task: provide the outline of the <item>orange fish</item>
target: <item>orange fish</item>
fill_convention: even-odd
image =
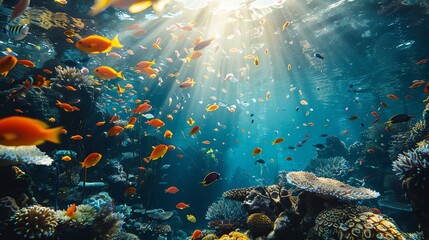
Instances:
[[[72,203],[74,204],[71,204],[69,208],[67,210],[65,214],[67,214],[65,215],[71,218],[77,218],[76,213],[75,215],[76,209],[76,204]]]
[[[124,194],[130,196],[132,196],[136,194],[137,189],[134,187],[129,187],[125,190]]]
[[[384,102],[380,102],[380,105],[386,108],[388,108],[388,105],[385,103]]]
[[[168,150],[168,146],[164,144],[159,144],[159,145],[155,147],[154,146],[151,154],[148,158],[149,160],[153,160],[153,161],[163,157],[166,153]]]
[[[194,240],[200,238],[202,235],[202,231],[197,229],[197,230],[194,231],[192,235],[191,237],[190,235],[191,240]]]
[[[427,94],[429,94],[429,81],[428,81],[424,89],[424,92]]]
[[[185,89],[189,88],[194,87],[195,83],[195,81],[193,79],[189,78],[187,78],[184,82],[180,83],[179,87],[183,89]]]
[[[192,118],[189,118],[187,122],[191,127],[195,122]]]
[[[142,114],[148,112],[152,109],[152,106],[151,105],[147,103],[144,103],[139,105],[133,110],[133,114]]]
[[[348,133],[349,131],[350,130],[345,130],[341,133],[344,135]]]
[[[36,66],[32,61],[28,60],[18,60],[18,63],[26,67],[34,67]]]
[[[118,35],[115,36],[113,40],[108,40],[110,39],[104,37],[95,35],[91,35],[91,36],[85,38],[76,43],[76,48],[84,52],[92,54],[102,53],[109,52],[111,51],[112,47],[118,48],[122,48],[123,47],[120,43],[118,37]]]
[[[85,161],[81,162],[82,168],[87,168],[95,166],[101,159],[102,157],[103,156],[99,153],[94,152],[94,153],[89,154],[84,160]]]
[[[368,151],[366,152],[371,153],[375,153],[376,151],[376,150],[371,148],[366,150]]]
[[[43,72],[49,74],[53,74],[53,72],[51,70],[47,69],[43,69]]]
[[[20,109],[15,109],[14,111],[18,113],[23,113],[25,112]]]
[[[425,58],[427,59],[423,59],[417,62],[416,61],[416,65],[420,65],[425,63],[429,61],[429,59]]]
[[[68,112],[72,112],[76,110],[76,108],[67,103],[63,103],[58,100],[56,101],[56,105],[57,105],[63,109],[64,111]]]
[[[372,124],[374,124],[380,121],[381,119],[380,118],[376,118],[376,119],[372,121]]]
[[[124,80],[125,80],[124,76],[122,75],[122,71],[117,72],[117,71],[110,67],[106,66],[100,66],[93,71],[96,76],[101,79],[106,80],[110,80],[118,77]]]
[[[194,60],[202,56],[203,54],[204,53],[199,51],[195,51],[193,52],[192,52],[190,56],[187,58],[185,59],[189,62],[191,62],[191,60]]]
[[[210,144],[210,141],[206,140],[202,142],[203,144],[208,145]]]
[[[67,162],[70,161],[71,161],[71,157],[69,156],[64,156],[63,155],[62,160]]]
[[[425,81],[423,80],[414,80],[412,85],[411,85],[407,88],[411,88],[410,89],[419,87],[425,83]]]
[[[176,207],[177,209],[182,210],[186,208],[187,208],[191,207],[189,205],[182,202],[181,202],[177,204]]]
[[[189,133],[191,135],[195,134],[200,131],[200,126],[196,126],[194,127],[193,127]]]
[[[19,60],[15,57],[11,55],[8,55],[0,59],[0,76],[6,77],[11,70],[15,67],[18,61]]]
[[[284,138],[279,138],[275,139],[272,143],[272,145],[278,144],[284,141]]]
[[[124,129],[123,127],[119,126],[113,126],[107,133],[107,134],[109,137],[114,136],[118,136]]]
[[[152,119],[146,122],[145,123],[149,125],[157,128],[158,129],[164,126],[165,124],[162,120],[155,118],[153,119]]]
[[[375,117],[379,117],[379,114],[377,112],[373,111],[370,113]]]
[[[184,155],[180,154],[175,155],[180,159],[184,157],[182,156]]]
[[[61,126],[59,127],[48,129],[49,126],[45,123],[39,120],[26,117],[16,116],[13,116],[1,119],[0,120],[0,145],[11,146],[21,146],[40,145],[47,141],[52,142],[58,144],[60,143],[60,132],[63,128]]]
[[[66,86],[65,88],[70,91],[77,91],[77,89],[72,86]]]
[[[206,108],[207,113],[208,112],[215,111],[219,109],[219,105],[214,104],[209,106]]]
[[[252,152],[252,155],[261,154],[262,150],[262,149],[258,147],[259,148],[255,148]]]
[[[173,145],[168,145],[168,150],[174,150],[177,148]]]
[[[392,94],[388,94],[387,97],[393,100],[398,100],[398,97],[396,95]]]
[[[105,122],[103,121],[99,122],[98,123],[97,121],[96,126],[101,126],[105,124]]]
[[[137,119],[136,117],[132,117],[129,119],[129,123],[127,124],[131,125],[134,125],[136,123]]]
[[[170,187],[166,189],[165,188],[165,193],[175,194],[180,191],[179,190],[177,187],[173,186]]]
[[[168,114],[167,117],[168,120],[173,120],[173,116],[170,114]]]
[[[81,140],[84,138],[80,135],[74,135],[70,137],[70,139],[75,140]]]
[[[166,130],[164,134],[164,138],[172,138],[173,134],[170,130]]]
[[[140,62],[136,64],[135,68],[141,71],[142,71],[147,68],[150,67],[154,64],[155,64],[155,60],[151,60],[153,61],[140,61]]]
[[[123,96],[122,95],[125,91],[126,90],[122,88],[118,82],[117,89],[117,91],[119,96]]]

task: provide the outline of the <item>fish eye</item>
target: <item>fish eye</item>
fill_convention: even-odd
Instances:
[[[98,72],[100,70],[97,69],[94,71]]]

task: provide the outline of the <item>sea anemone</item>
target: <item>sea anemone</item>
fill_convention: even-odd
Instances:
[[[313,172],[316,176],[320,177],[331,178],[339,180],[343,180],[345,179],[348,172],[348,164],[346,160],[342,157],[333,157],[329,158],[316,158],[310,161],[305,170],[309,172]]]
[[[76,207],[76,209],[75,216],[71,217],[67,216],[65,210],[60,210],[56,211],[56,215],[58,219],[60,225],[65,225],[66,228],[71,229],[82,229],[92,225],[93,222],[97,213],[97,211],[90,205],[85,204],[81,204]]]
[[[332,197],[337,198],[343,200],[360,200],[376,198],[381,195],[377,192],[363,187],[356,188],[336,180],[327,178],[317,177],[312,173],[300,171],[295,172],[289,172],[287,175],[287,179],[288,183],[292,184],[303,190],[319,194],[325,197],[332,198]]]
[[[16,234],[24,239],[40,239],[52,236],[55,232],[55,228],[57,227],[58,223],[55,215],[55,211],[45,207],[36,205],[26,208],[22,208],[11,217],[11,222],[13,225],[13,230]]]
[[[429,144],[424,147],[418,148],[414,150],[405,153],[399,154],[396,160],[392,164],[393,170],[400,179],[403,180],[407,178],[411,178],[415,180],[415,186],[423,186],[426,180],[429,173],[429,165],[427,160],[429,159]]]
[[[0,167],[18,165],[22,163],[40,165],[45,165],[49,166],[54,160],[48,156],[43,152],[42,152],[35,146],[24,146],[12,147],[0,145]]]

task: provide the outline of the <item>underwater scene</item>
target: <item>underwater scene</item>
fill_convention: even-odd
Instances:
[[[76,0],[0,0],[0,208],[0,240],[215,240],[348,240],[385,239],[406,240],[429,239],[429,0]]]

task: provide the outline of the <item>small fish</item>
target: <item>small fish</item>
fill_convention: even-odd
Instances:
[[[188,204],[181,202],[177,204],[176,207],[177,209],[182,210],[186,208],[189,208],[190,207],[189,204]]]
[[[132,196],[136,194],[137,190],[136,188],[131,186],[132,187],[128,187],[125,191],[124,194],[128,196]]]
[[[283,24],[282,29],[283,32],[289,25],[290,23],[291,22],[287,21]]]
[[[194,215],[190,214],[189,214],[187,215],[186,216],[188,221],[192,223],[195,223],[196,221],[196,217]]]
[[[102,154],[94,152],[94,153],[89,154],[84,160],[85,161],[81,162],[82,168],[87,168],[95,166],[101,159],[102,158]]]
[[[105,80],[110,80],[118,77],[124,80],[125,80],[124,76],[122,75],[122,71],[117,72],[116,70],[110,67],[106,66],[102,66],[100,67],[99,67],[94,70],[94,74],[99,78]]]
[[[272,143],[272,145],[278,144],[284,141],[284,138],[279,138],[275,139]]]
[[[27,35],[29,31],[29,28],[27,24],[22,24],[24,25],[17,25],[13,26],[7,25],[3,28],[3,33],[17,41],[24,39]]]
[[[313,145],[313,146],[319,149],[324,149],[325,147],[325,145],[321,144],[317,144]]]
[[[111,137],[116,136],[117,136],[125,129],[121,126],[114,126],[107,132],[107,136]]]
[[[170,188],[165,189],[165,193],[175,194],[179,192],[179,189],[177,187],[173,186],[169,187]]]
[[[214,104],[209,106],[206,108],[206,111],[209,112],[215,111],[219,109],[219,105]]]
[[[202,235],[202,231],[197,229],[197,230],[194,231],[192,235],[191,237],[190,235],[190,239],[193,240],[199,239]]]
[[[427,59],[423,59],[417,62],[416,61],[416,65],[420,65],[425,63],[429,61],[429,59],[425,58]]]
[[[200,126],[196,126],[194,127],[193,127],[189,133],[191,135],[195,134],[200,131]]]
[[[192,118],[189,118],[187,122],[188,124],[188,125],[192,126],[195,122]]]
[[[293,146],[289,146],[288,149],[293,150],[295,150],[295,147]]]
[[[76,213],[75,215],[76,209],[76,204],[72,203],[74,204],[71,204],[69,208],[66,210],[65,215],[69,217],[70,218],[77,218]]]
[[[70,139],[75,140],[81,140],[84,138],[80,135],[74,135],[70,137]]]
[[[70,161],[71,159],[71,157],[67,155],[65,156],[64,156],[60,159],[66,162]]]
[[[76,48],[84,52],[92,54],[110,52],[113,47],[117,48],[121,48],[123,47],[119,41],[118,36],[117,34],[111,41],[107,38],[100,36],[94,35],[81,39],[79,42],[76,43]]]
[[[407,122],[412,119],[418,117],[414,115],[402,114],[398,114],[393,116],[385,123],[390,124],[388,125],[400,123]]]
[[[216,181],[220,178],[220,174],[216,172],[210,172],[210,173],[206,175],[201,183],[204,187],[209,185]]]
[[[164,144],[160,144],[155,147],[153,147],[153,149],[148,159],[154,161],[160,159],[158,158],[163,158],[166,153],[168,150],[168,146]]]
[[[262,152],[262,148],[256,147],[258,148],[256,148],[252,151],[252,155],[255,155],[263,153]]]
[[[313,57],[318,58],[322,60],[324,60],[324,58],[321,54],[316,52],[316,53],[313,54]]]
[[[294,159],[293,158],[289,156],[285,158],[287,159],[286,160],[290,161]]]
[[[359,117],[355,115],[350,117],[349,116],[348,120],[353,121],[353,120],[357,120]]]
[[[166,130],[164,134],[164,138],[172,138],[173,134],[170,130]]]
[[[255,164],[259,163],[260,164],[265,164],[265,160],[261,159],[257,159],[255,162]]]
[[[321,134],[320,137],[327,137],[329,135],[325,134]]]
[[[396,95],[392,94],[388,94],[387,97],[393,100],[398,100],[398,97]]]

